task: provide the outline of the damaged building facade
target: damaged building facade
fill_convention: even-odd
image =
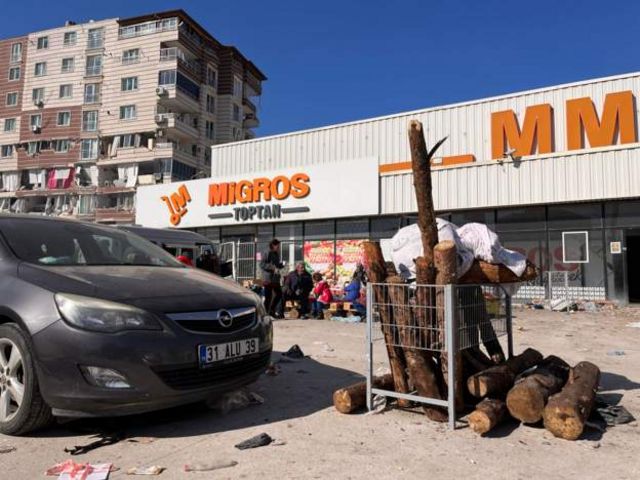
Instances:
[[[326,127],[217,146],[212,148],[212,178],[141,189],[138,222],[147,226],[193,228],[216,242],[257,242],[258,253],[274,235],[285,242],[288,260],[302,260],[307,242],[324,242],[337,253],[341,241],[349,239],[376,239],[385,243],[403,226],[416,222],[416,208],[407,131],[408,122],[414,118],[423,122],[428,146],[448,136],[433,162],[434,201],[439,216],[459,225],[480,221],[496,231],[505,247],[520,251],[543,270],[536,284],[527,286],[530,296],[544,296],[550,272],[567,272],[568,282],[576,298],[611,299],[624,303],[640,301],[640,281],[634,273],[640,266],[640,153],[637,98],[640,93],[640,73],[631,73]],[[183,184],[192,193],[178,224],[169,223],[169,212],[159,198],[169,197]],[[281,214],[276,218],[234,214],[234,208],[279,206]],[[288,179],[297,174],[307,175],[308,193],[297,198],[285,191]],[[233,183],[233,193],[223,205],[211,198],[212,186]],[[255,185],[279,182],[280,188],[257,195]],[[160,204],[166,215],[154,214]]]
[[[253,128],[258,126],[256,100],[260,95],[264,75],[234,47],[222,45],[183,11],[177,10],[132,18],[95,21],[79,24],[68,22],[65,26],[0,41],[0,212],[32,213],[67,216],[104,223],[131,223],[135,219],[136,187],[210,176],[210,145],[253,138]]]

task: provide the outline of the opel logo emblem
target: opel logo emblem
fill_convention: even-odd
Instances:
[[[223,327],[228,328],[232,325],[233,319],[232,315],[227,311],[225,310],[220,310],[218,317],[219,324]]]

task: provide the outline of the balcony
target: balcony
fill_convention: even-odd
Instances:
[[[198,113],[200,109],[199,99],[195,97],[192,93],[181,87],[176,85],[161,85],[155,89],[160,103],[168,109],[176,112],[193,113]]]
[[[165,113],[161,113],[156,115],[155,119],[156,123],[160,128],[171,129],[173,133],[183,137],[191,138],[200,136],[198,130],[193,124],[193,119],[185,114]]]
[[[178,29],[178,17],[172,17],[155,21],[150,21],[132,25],[124,26],[119,28],[118,37],[119,40],[127,39],[152,34],[169,31],[176,30]]]
[[[196,157],[184,149],[171,143],[157,143],[154,148],[150,149],[146,147],[138,147],[118,148],[115,155],[100,159],[98,162],[102,166],[130,163],[139,163],[162,159],[173,158],[182,162],[190,164],[196,162]]]
[[[183,50],[177,47],[172,47],[168,48],[164,48],[160,49],[160,62],[169,62],[177,67],[185,69],[189,73],[197,77],[201,76],[202,70],[201,65],[196,61],[188,59]]]
[[[95,208],[95,218],[96,222],[107,223],[134,223],[135,219],[135,211],[132,209],[121,209],[117,207],[110,208]]]

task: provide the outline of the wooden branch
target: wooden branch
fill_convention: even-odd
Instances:
[[[413,325],[407,285],[402,278],[397,276],[387,278],[390,299],[393,306],[393,315],[399,331],[399,335],[406,361],[411,382],[419,395],[427,398],[442,399],[435,370],[435,365],[425,348],[422,333],[417,325]],[[425,404],[423,409],[428,418],[435,421],[447,422],[447,414],[443,409]]]
[[[362,381],[334,391],[333,400],[334,406],[339,413],[348,414],[353,413],[365,407],[366,403],[366,381]],[[373,387],[385,390],[393,390],[394,386],[393,375],[390,373],[385,375],[373,378]]]
[[[557,437],[569,440],[575,440],[579,438],[583,431],[585,423],[593,408],[600,377],[600,371],[597,366],[589,362],[581,362],[571,369],[567,383],[560,392],[550,397],[543,413],[544,427]]]
[[[503,401],[495,399],[485,399],[477,405],[475,410],[468,416],[469,426],[475,433],[483,434],[488,432],[505,419],[507,418],[507,407]]]
[[[567,381],[570,368],[568,364],[556,356],[547,356],[532,372],[527,372],[516,381],[513,387],[508,393],[506,402],[511,416],[525,423],[536,423],[542,419],[544,409],[549,397],[560,391]]]
[[[486,284],[513,283],[530,281],[536,279],[539,275],[539,269],[527,259],[527,267],[522,275],[518,277],[504,265],[500,264],[492,264],[479,260],[475,260],[470,268],[462,277],[458,279],[458,284]]]
[[[383,307],[379,309],[381,320],[381,327],[383,332],[390,366],[394,381],[394,390],[399,393],[410,393],[406,371],[406,362],[403,351],[398,342],[398,332],[393,320],[393,313],[390,308]],[[386,266],[379,242],[364,242],[363,247],[365,266],[370,283],[385,283],[387,276]],[[386,287],[379,285],[373,285],[373,301],[379,304],[389,304]],[[400,399],[396,403],[402,407],[408,407],[411,402]]]
[[[481,398],[488,396],[492,398],[504,398],[513,385],[517,375],[541,362],[543,358],[539,351],[529,348],[522,353],[509,359],[503,364],[496,366],[490,368],[470,377],[467,381],[467,387],[470,393],[476,397]]]

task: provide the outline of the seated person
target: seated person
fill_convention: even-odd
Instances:
[[[343,301],[351,303],[353,309],[355,309],[360,316],[364,316],[366,311],[365,306],[360,303],[361,283],[360,279],[355,276],[350,283],[344,287],[344,296]]]
[[[311,276],[306,270],[303,262],[298,262],[295,269],[285,277],[283,291],[285,301],[291,301],[298,302],[300,314],[302,316],[307,316],[309,312],[309,297],[313,287],[313,281]]]
[[[313,295],[315,299],[312,308],[312,316],[321,319],[323,318],[323,312],[329,305],[333,299],[331,289],[327,281],[323,280],[322,274],[315,272],[312,277],[315,283],[315,286],[313,290]]]

